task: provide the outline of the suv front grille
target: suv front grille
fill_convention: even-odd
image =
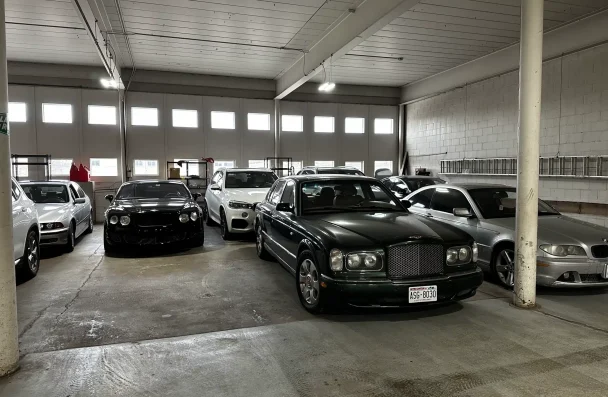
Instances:
[[[608,256],[608,245],[596,245],[591,247],[591,250],[593,257],[598,258],[607,258]]]
[[[422,276],[426,276],[442,274],[444,266],[444,253],[443,246],[439,244],[403,244],[393,246],[388,248],[388,276],[391,278],[404,278]]]

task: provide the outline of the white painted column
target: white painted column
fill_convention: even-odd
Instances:
[[[8,92],[6,46],[5,11],[5,0],[0,0],[0,125],[0,165],[0,376],[4,376],[17,370],[19,358],[15,271],[13,252],[12,190],[11,183],[10,149],[9,145],[8,124],[6,117],[8,110]]]
[[[538,209],[539,153],[542,77],[543,23],[544,0],[522,0],[521,13],[520,82],[519,91],[519,121],[518,138],[519,142],[517,188],[515,259],[515,271],[514,304],[519,307],[528,308],[535,306],[536,298],[536,269]]]
[[[404,166],[405,142],[406,137],[405,122],[405,107],[404,103],[399,105],[398,120],[398,161],[397,175],[401,175],[407,173],[402,171]]]
[[[276,99],[274,101],[274,124],[275,132],[274,130],[275,138],[275,143],[274,156],[279,158],[280,154],[280,143],[281,121],[280,100]],[[282,163],[281,165],[274,165],[277,167],[282,167]]]

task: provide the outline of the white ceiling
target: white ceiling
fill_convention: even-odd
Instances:
[[[111,23],[111,33],[117,39],[119,62],[124,67],[132,66],[126,43],[128,38],[136,68],[145,69],[274,79],[301,56],[301,50],[308,48],[344,17],[350,8],[355,8],[363,0],[87,0],[104,6]],[[351,51],[331,68],[333,80],[339,83],[400,86],[454,67],[517,42],[520,28],[520,0],[423,0],[415,6]],[[9,60],[90,65],[102,64],[71,0],[6,0],[7,50]],[[545,28],[550,29],[608,6],[608,0],[545,0]],[[116,3],[120,5],[125,30],[123,30]],[[325,77],[322,72],[313,79],[318,82]]]

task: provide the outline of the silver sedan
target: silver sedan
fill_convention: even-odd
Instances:
[[[423,188],[407,196],[412,205],[410,210],[415,213],[451,224],[470,234],[479,245],[479,265],[489,270],[502,285],[511,288],[514,283],[514,256],[516,192],[515,188],[499,185],[448,184]],[[564,216],[548,204],[539,199],[538,247],[537,256],[537,284],[552,287],[579,287],[608,286],[608,229]]]
[[[68,181],[45,181],[41,182],[22,182],[21,186],[26,194],[35,204],[40,225],[40,246],[54,245],[63,246],[67,252],[73,251],[76,239],[83,233],[92,232],[94,224],[91,202],[89,198],[77,183]]]

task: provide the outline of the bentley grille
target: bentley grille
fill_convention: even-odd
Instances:
[[[391,278],[403,278],[441,274],[444,266],[444,257],[443,246],[438,244],[403,244],[389,247],[388,252],[388,276]]]

